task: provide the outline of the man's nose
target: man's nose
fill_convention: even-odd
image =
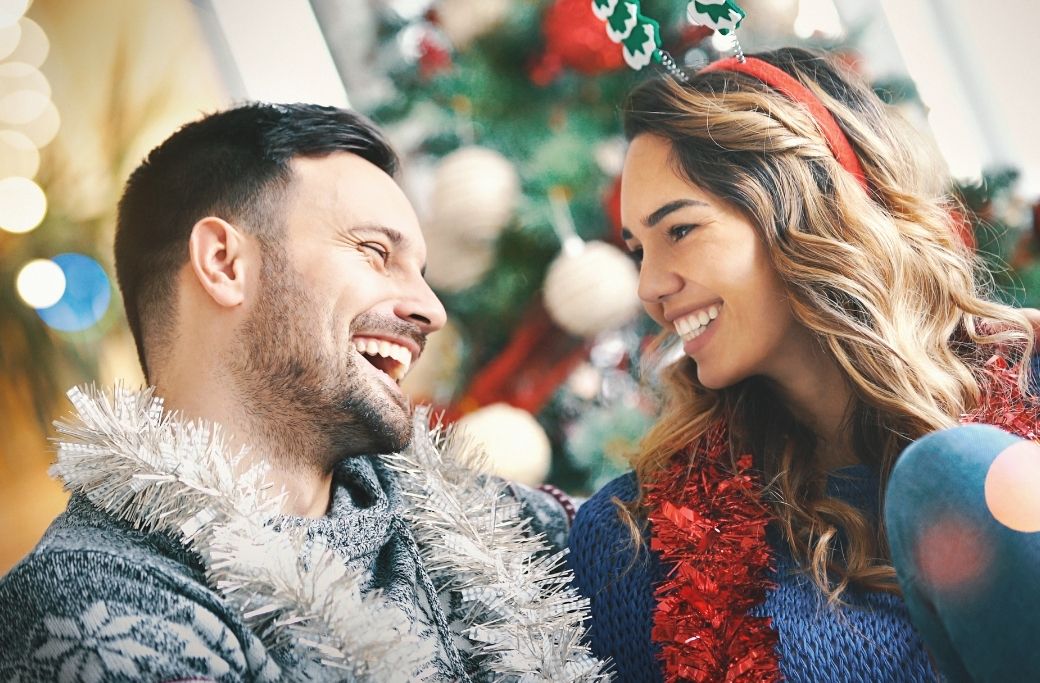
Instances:
[[[412,295],[401,300],[395,310],[397,316],[415,323],[420,327],[424,334],[429,334],[440,329],[445,325],[447,317],[444,307],[439,299],[423,278],[419,277],[415,283]]]

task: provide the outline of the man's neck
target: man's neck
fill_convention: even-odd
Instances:
[[[274,486],[275,491],[284,490],[287,494],[283,510],[285,514],[301,517],[319,518],[327,514],[331,501],[332,473],[301,472],[297,471],[289,472],[272,468],[266,479]]]
[[[225,429],[229,439],[229,452],[237,452],[244,446],[247,451],[241,465],[244,469],[261,461],[269,465],[267,480],[276,492],[284,490],[286,494],[283,513],[304,517],[321,517],[327,513],[331,499],[332,473],[315,467],[314,463],[327,461],[318,457],[318,450],[326,447],[315,430],[295,430],[291,424],[304,425],[305,421],[294,421],[287,416],[261,418],[240,398],[234,395],[228,383],[185,383],[172,376],[156,382],[157,394],[163,398],[167,411],[179,411],[186,419],[198,419],[219,424]]]

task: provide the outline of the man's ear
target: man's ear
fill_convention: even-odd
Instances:
[[[193,226],[189,239],[189,259],[193,273],[204,291],[220,306],[233,307],[241,304],[245,299],[247,283],[246,277],[253,265],[254,254],[246,235],[225,220],[215,217],[207,217],[200,220]]]

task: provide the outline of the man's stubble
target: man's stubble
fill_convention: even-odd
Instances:
[[[368,363],[351,348],[334,348],[333,311],[323,309],[301,283],[301,278],[277,247],[266,247],[260,279],[260,294],[256,306],[239,331],[240,351],[229,356],[230,372],[244,408],[266,443],[279,445],[281,452],[269,455],[282,461],[283,466],[330,471],[338,461],[351,455],[394,452],[406,446],[411,436],[410,409],[405,400],[391,395],[390,390],[371,377],[372,368],[361,367]],[[351,322],[351,330],[402,327],[402,323],[366,312]]]

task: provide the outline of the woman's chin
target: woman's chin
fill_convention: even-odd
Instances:
[[[697,378],[700,384],[708,389],[718,391],[734,385],[742,378],[731,371],[719,371],[722,369],[713,369],[697,363]]]

